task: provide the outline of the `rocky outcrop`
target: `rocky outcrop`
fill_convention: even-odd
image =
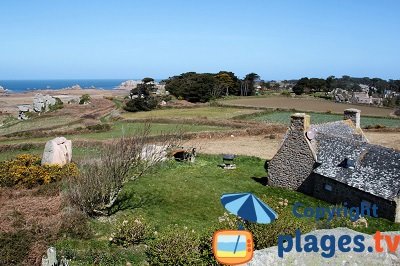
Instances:
[[[47,164],[55,164],[63,166],[64,165],[71,162],[72,156],[72,142],[63,137],[58,137],[51,140],[46,143],[41,163],[42,165]]]
[[[305,240],[304,238],[308,235],[315,235],[320,242],[322,236],[327,235],[331,235],[335,236],[335,255],[331,258],[324,258],[320,255],[322,251],[320,243],[318,243],[319,252],[296,252],[295,243],[295,239],[293,239],[293,250],[287,253],[284,253],[283,258],[278,257],[278,248],[277,246],[255,251],[253,258],[247,265],[252,266],[283,265],[400,265],[400,251],[398,248],[395,253],[389,252],[385,241],[381,240],[381,246],[383,247],[384,251],[380,253],[376,252],[368,252],[367,247],[375,247],[375,242],[372,236],[370,235],[360,233],[347,228],[337,228],[335,229],[317,230],[301,236],[301,241],[304,247]],[[343,235],[349,235],[353,240],[355,235],[363,235],[365,238],[364,242],[365,247],[365,251],[360,253],[352,251],[348,252],[340,252],[338,248],[338,238]],[[393,236],[399,234],[399,232],[389,232],[381,234]],[[352,250],[355,243],[351,243],[349,246]]]
[[[123,82],[117,87],[120,89],[125,89],[130,88],[128,89],[135,88],[139,83],[140,85],[141,81],[129,80]]]
[[[33,100],[33,110],[36,112],[45,112],[49,111],[50,106],[56,104],[56,99],[53,97],[49,95],[42,96],[44,95],[40,94],[36,94]]]

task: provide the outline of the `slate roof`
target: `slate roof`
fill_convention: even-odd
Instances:
[[[314,173],[316,173],[385,199],[392,200],[397,196],[400,190],[400,152],[392,149],[381,146],[368,143],[362,133],[357,133],[353,125],[342,121],[317,125],[312,125],[311,128],[315,130],[315,138],[311,140],[311,145],[317,157],[317,161],[320,165],[314,169]],[[356,166],[348,168],[343,166],[343,162],[347,159],[354,160]]]

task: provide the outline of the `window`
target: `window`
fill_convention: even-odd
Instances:
[[[332,191],[332,186],[328,184],[324,184],[324,190],[328,191]]]

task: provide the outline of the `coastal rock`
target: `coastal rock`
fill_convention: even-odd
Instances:
[[[49,95],[42,96],[44,95],[40,94],[36,94],[33,100],[33,110],[36,112],[45,112],[49,111],[50,106],[56,104],[56,99],[53,97]]]
[[[44,149],[44,153],[43,154],[41,163],[42,165],[47,164],[55,164],[63,166],[64,165],[71,162],[72,156],[72,142],[63,137],[57,137],[47,142]]]
[[[118,88],[123,88],[121,89],[128,88],[132,88],[136,87],[140,82],[141,84],[141,81],[129,80],[122,82],[119,86]]]
[[[385,251],[381,253],[375,252],[368,252],[367,247],[375,247],[375,242],[372,235],[363,234],[347,228],[336,228],[334,229],[317,230],[301,236],[302,249],[305,242],[304,238],[308,235],[315,235],[318,240],[319,252],[296,252],[295,243],[295,239],[293,239],[293,247],[291,251],[283,254],[283,258],[278,257],[278,247],[276,246],[260,250],[255,250],[253,258],[247,265],[249,266],[286,265],[400,265],[400,251],[398,248],[395,253],[389,252],[385,241],[381,241],[381,245]],[[355,235],[363,235],[365,239],[364,241],[365,251],[360,253],[352,251],[348,252],[340,252],[338,248],[338,238],[343,235],[349,235],[353,240]],[[320,255],[324,252],[321,248],[320,241],[322,236],[329,235],[335,237],[335,252],[333,257],[329,258],[325,258]],[[394,235],[400,234],[397,232],[387,232],[382,234],[387,235],[391,235],[392,239]],[[352,250],[354,246],[354,241],[348,245]],[[330,253],[328,251],[324,253]]]
[[[3,88],[5,87],[0,86],[0,95],[2,93],[6,93],[7,91],[7,90]]]

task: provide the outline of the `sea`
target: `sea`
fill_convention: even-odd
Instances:
[[[120,85],[123,82],[130,79],[56,79],[58,80],[0,80],[0,86],[12,93],[15,93],[31,91],[43,89],[60,89],[70,87],[77,85],[81,86],[83,89],[88,88],[92,88],[108,90],[114,89]],[[132,80],[139,80],[137,79],[131,79]]]

